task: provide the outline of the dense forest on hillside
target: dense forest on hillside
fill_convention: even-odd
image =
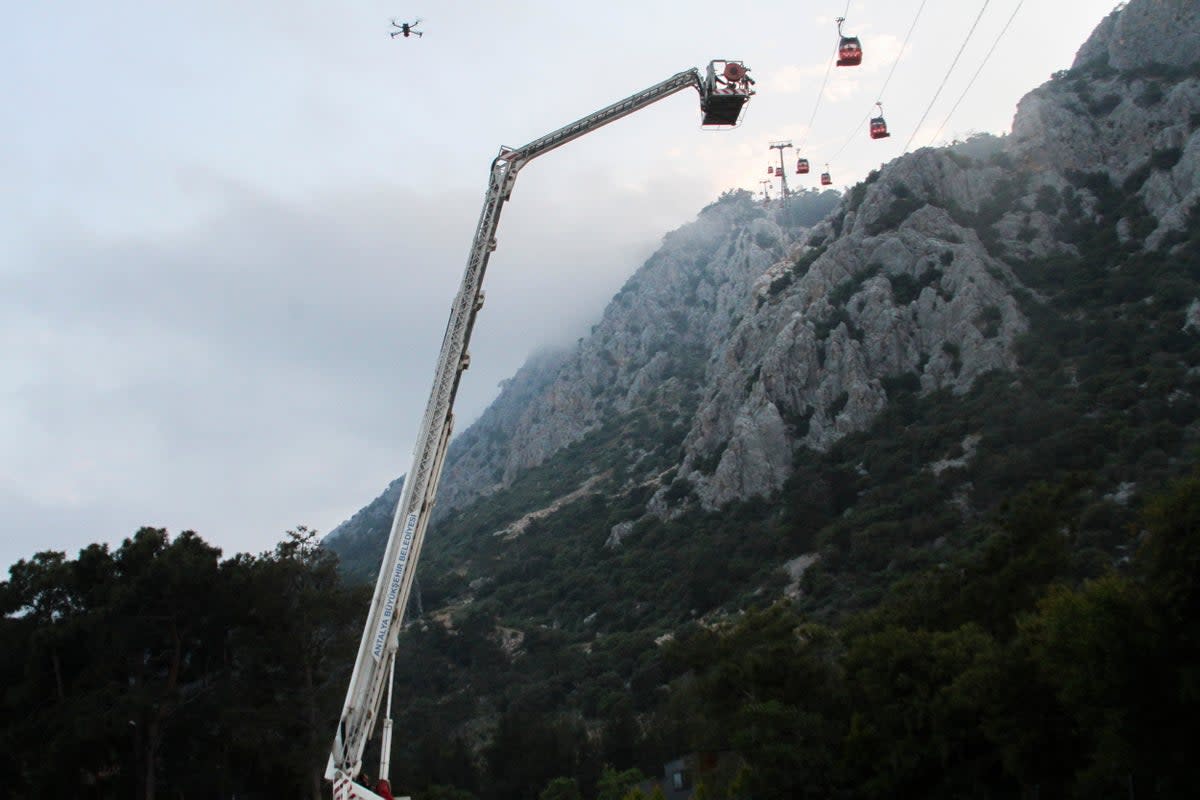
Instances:
[[[1080,484],[1038,485],[1000,504],[991,533],[970,554],[919,572],[890,589],[876,607],[825,625],[779,601],[721,619],[692,622],[657,643],[640,635],[608,634],[582,646],[565,646],[566,633],[549,628],[526,636],[516,657],[483,614],[462,614],[451,629],[437,623],[412,626],[398,680],[407,710],[397,748],[396,782],[423,800],[639,797],[644,776],[681,753],[721,754],[689,761],[697,795],[713,798],[1123,796],[1186,797],[1200,777],[1189,743],[1195,739],[1200,669],[1200,475],[1174,482],[1109,534],[1132,544],[1128,562],[1079,582],[1073,546],[1087,512],[1070,503]],[[320,797],[319,780],[366,594],[339,587],[333,562],[300,530],[268,555],[227,559],[190,532],[171,540],[162,530],[144,529],[113,552],[94,545],[72,560],[47,552],[15,565],[1,587],[0,670],[4,683],[0,722],[6,797]],[[469,707],[480,694],[504,699],[495,724],[472,729],[449,726],[442,697]]]
[[[771,606],[787,592],[797,617],[839,637],[869,625],[876,608],[911,604],[904,625],[916,635],[974,624],[1007,648],[1020,622],[1046,595],[1132,580],[1150,496],[1195,468],[1200,337],[1186,310],[1200,291],[1200,215],[1194,214],[1185,236],[1175,236],[1169,256],[1119,241],[1117,219],[1141,226],[1145,209],[1105,175],[1077,174],[1068,190],[1041,193],[1040,204],[1059,213],[1060,234],[1078,254],[1013,264],[1030,330],[1018,341],[1019,372],[987,375],[962,396],[949,390],[920,394],[914,376],[899,376],[888,385],[889,407],[867,431],[847,437],[827,452],[800,451],[794,473],[778,500],[731,504],[718,513],[639,521],[619,547],[605,546],[611,529],[647,500],[635,490],[619,497],[588,496],[528,525],[518,536],[499,535],[523,509],[542,507],[599,471],[612,470],[619,484],[622,463],[595,463],[594,454],[619,452],[607,440],[655,442],[644,448],[669,463],[682,435],[677,416],[648,411],[621,418],[518,478],[510,489],[451,515],[431,540],[421,574],[425,607],[438,610],[411,629],[405,645],[414,653],[405,683],[412,730],[443,726],[432,738],[460,737],[465,752],[486,751],[487,736],[515,714],[524,730],[567,725],[589,733],[591,766],[578,772],[588,787],[603,763],[654,771],[669,759],[704,746],[746,751],[733,738],[695,740],[686,702],[663,706],[673,673],[666,641],[683,625],[718,630],[744,612]],[[1091,797],[1080,761],[1044,784],[1020,772],[975,774],[980,787],[1067,786]],[[422,781],[450,781],[454,774],[415,743],[402,761]],[[812,563],[797,580],[779,568],[803,553]],[[970,612],[945,601],[947,575],[957,596],[974,599]],[[491,796],[501,776],[485,772],[472,789]],[[1073,194],[1086,189],[1100,200],[1086,217]],[[549,772],[543,769],[508,796],[528,796]],[[826,744],[837,751],[847,733],[834,727]],[[787,797],[760,786],[753,796]],[[987,230],[987,212],[972,221]],[[691,491],[683,479],[671,491]],[[860,785],[846,796],[870,794]]]

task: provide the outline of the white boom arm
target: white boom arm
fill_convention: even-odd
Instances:
[[[388,686],[400,628],[403,619],[453,427],[453,404],[461,377],[469,364],[468,345],[478,311],[483,305],[482,281],[490,255],[496,247],[495,235],[504,203],[509,199],[519,170],[533,159],[586,134],[691,86],[700,91],[704,125],[731,126],[738,124],[744,104],[753,93],[751,80],[739,61],[713,61],[704,80],[695,68],[683,72],[516,149],[502,147],[491,167],[488,188],[460,288],[453,304],[437,364],[434,382],[389,537],[325,776],[334,783],[334,798],[375,798],[375,794],[352,782],[361,772],[363,750],[376,725],[383,692]],[[714,71],[717,64],[724,65],[722,73]],[[387,778],[385,765],[380,778]],[[386,766],[389,753],[382,754]]]

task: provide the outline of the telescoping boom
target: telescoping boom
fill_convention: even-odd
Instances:
[[[518,148],[502,147],[491,166],[488,187],[460,289],[454,300],[437,364],[433,386],[395,515],[326,771],[335,800],[391,798],[388,777],[391,742],[391,684],[400,625],[406,609],[453,426],[453,406],[460,379],[469,364],[468,345],[477,314],[483,304],[482,282],[489,258],[496,246],[496,233],[503,205],[510,197],[518,173],[529,161],[599,128],[692,86],[699,92],[704,128],[736,127],[754,90],[747,68],[739,61],[711,61],[703,78],[694,67]],[[369,789],[356,782],[362,770],[363,750],[376,725],[385,688],[388,694],[388,709],[383,722],[379,784]]]

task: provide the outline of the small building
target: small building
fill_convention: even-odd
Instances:
[[[639,787],[648,798],[656,787],[661,787],[665,800],[691,800],[697,786],[704,783],[709,791],[709,798],[724,797],[724,791],[715,791],[728,785],[736,774],[739,761],[735,754],[728,751],[720,752],[708,751],[688,754],[666,763],[663,767],[663,773],[661,779],[644,781]]]

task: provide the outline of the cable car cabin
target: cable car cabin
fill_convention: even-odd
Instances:
[[[843,36],[840,40],[838,52],[837,66],[857,66],[861,64],[862,58],[862,49],[860,41],[857,37],[849,37]]]
[[[775,173],[773,165],[768,165],[767,172],[768,175],[774,175]]]
[[[755,81],[747,75],[749,71],[741,61],[714,60],[709,63],[701,91],[702,127],[718,126],[731,127],[739,124],[747,102],[754,93],[753,85]]]
[[[890,137],[885,120],[882,116],[871,118],[870,123],[870,139],[880,139]]]
[[[807,159],[802,158],[797,160],[796,169],[796,174],[808,174],[810,171],[810,167]]]
[[[823,186],[828,186],[832,185],[832,180],[831,176],[829,172],[822,172],[820,179],[820,184]]]

